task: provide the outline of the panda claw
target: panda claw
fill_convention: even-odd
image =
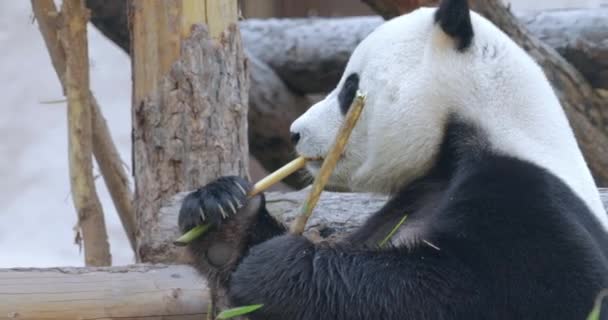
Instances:
[[[236,197],[233,194],[232,198],[235,204],[236,204],[236,208],[239,209],[243,206],[241,201]],[[235,211],[236,213],[236,210]]]
[[[205,214],[202,208],[203,207],[199,207],[199,214],[202,220],[204,221],[206,219]]]
[[[229,201],[228,204],[231,210],[232,210],[232,214],[236,214],[237,210],[232,202]]]
[[[246,190],[237,182],[235,181],[233,181],[235,185],[239,188],[242,193],[242,194],[246,196],[247,194]]]
[[[219,209],[223,218],[223,219],[227,219],[228,217],[227,213],[226,212],[223,207],[224,206],[219,205]]]

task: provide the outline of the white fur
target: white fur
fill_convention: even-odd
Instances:
[[[464,52],[457,51],[453,40],[434,23],[434,9],[424,8],[384,23],[362,41],[353,53],[338,87],[323,100],[314,105],[291,125],[291,131],[300,133],[301,138],[296,147],[297,152],[308,157],[322,157],[327,153],[343,120],[338,104],[337,96],[344,80],[350,73],[357,72],[360,77],[360,89],[367,94],[367,102],[360,120],[353,132],[344,156],[335,170],[330,182],[335,185],[362,191],[388,193],[424,174],[432,164],[443,135],[441,131],[449,113],[455,113],[480,126],[489,136],[490,143],[497,151],[532,162],[547,169],[559,177],[584,200],[604,227],[608,229],[608,218],[589,170],[583,158],[562,108],[540,67],[518,46],[490,22],[475,13],[471,17],[475,34],[472,45]],[[314,174],[319,167],[314,164],[308,167]]]

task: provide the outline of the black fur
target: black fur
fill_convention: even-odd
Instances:
[[[441,3],[435,14],[435,21],[440,25],[444,32],[457,40],[457,49],[463,51],[470,46],[474,35],[469,8],[467,0],[443,0]]]
[[[356,73],[351,73],[345,80],[341,90],[338,95],[338,100],[340,108],[342,114],[346,114],[348,111],[355,97],[357,91],[359,87],[359,75]]]
[[[253,187],[249,182],[240,177],[234,176],[226,176],[218,179],[208,186],[201,188],[185,197],[183,201],[179,216],[178,225],[183,233],[202,223],[209,223],[215,226],[220,225],[225,218],[223,215],[234,215],[243,205],[247,203],[247,193]]]
[[[259,212],[259,219],[247,237],[249,249],[231,267],[225,284],[233,305],[264,304],[263,308],[249,316],[253,319],[584,319],[590,310],[596,294],[608,285],[608,238],[584,203],[558,178],[534,164],[493,152],[479,129],[452,118],[445,130],[445,138],[435,167],[425,176],[401,190],[346,243],[314,244],[302,236],[286,235],[262,206]],[[404,212],[410,215],[403,227],[416,223],[428,226],[421,242],[411,248],[399,247],[379,248],[375,245]],[[199,262],[205,259],[203,248],[196,244],[192,248]]]

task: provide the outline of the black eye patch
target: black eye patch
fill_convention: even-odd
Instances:
[[[346,114],[355,97],[357,91],[359,87],[359,75],[356,73],[351,73],[346,79],[338,96],[338,100],[340,108],[342,114]]]

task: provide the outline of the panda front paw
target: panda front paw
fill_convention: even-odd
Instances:
[[[180,230],[184,233],[201,224],[210,224],[213,226],[220,226],[224,221],[229,219],[242,211],[252,212],[257,212],[261,203],[259,196],[252,199],[248,199],[248,194],[253,187],[251,183],[241,177],[235,176],[224,176],[210,183],[187,195],[184,199],[179,214],[178,223]]]

